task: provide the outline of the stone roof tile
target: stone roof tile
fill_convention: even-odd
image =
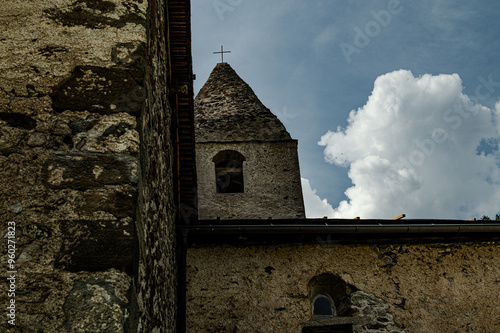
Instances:
[[[242,80],[228,63],[219,63],[213,70],[209,78],[196,97],[194,105],[195,111],[196,142],[217,141],[244,141],[267,140],[291,140],[290,136],[281,122],[268,108],[264,106],[247,83]]]

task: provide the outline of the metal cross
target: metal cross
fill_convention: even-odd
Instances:
[[[225,51],[223,50],[223,46],[221,46],[221,51],[219,52],[213,52],[213,54],[221,54],[221,63],[224,63],[223,58],[223,54],[226,53],[231,53],[231,51]]]

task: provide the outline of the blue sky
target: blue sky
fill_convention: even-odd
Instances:
[[[224,58],[254,90],[262,102],[283,121],[292,137],[299,140],[299,154],[308,216],[391,218],[405,212],[409,218],[466,218],[493,215],[500,210],[500,179],[498,145],[497,103],[500,96],[500,28],[498,21],[500,3],[495,1],[429,0],[342,1],[328,0],[301,1],[227,0],[192,0],[193,63],[196,75],[195,92],[199,90],[220,58],[212,53],[222,46],[232,52]],[[463,110],[468,98],[470,106]],[[397,130],[409,126],[405,131]]]

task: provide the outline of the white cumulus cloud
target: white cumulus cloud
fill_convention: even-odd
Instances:
[[[326,199],[322,199],[316,194],[316,190],[312,188],[308,179],[301,178],[302,188],[305,208],[306,212],[306,216],[309,218],[322,218],[325,216],[329,217],[333,217],[334,213],[333,207],[328,203]]]
[[[349,176],[353,184],[345,193],[347,197],[333,212],[333,217],[352,218],[358,215],[362,218],[391,218],[404,213],[410,218],[465,218],[480,217],[484,214],[494,216],[500,209],[500,155],[498,151],[500,115],[500,104],[493,110],[479,104],[481,95],[469,97],[463,93],[462,82],[458,74],[414,77],[410,71],[400,70],[380,76],[376,79],[372,93],[364,106],[350,113],[347,127],[327,132],[318,143],[324,147],[325,160],[333,164],[349,168]],[[485,92],[496,87],[490,85],[475,90]]]

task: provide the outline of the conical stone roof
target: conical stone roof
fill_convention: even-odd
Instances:
[[[241,141],[247,141],[290,140],[291,138],[284,126],[276,116],[266,107],[261,102],[247,83],[242,80],[228,63],[219,63],[213,70],[209,78],[196,97],[194,101],[196,142],[216,141],[220,142]]]

